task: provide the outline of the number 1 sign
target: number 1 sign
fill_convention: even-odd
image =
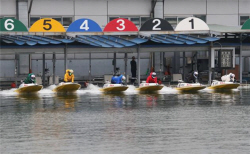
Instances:
[[[209,28],[207,24],[202,20],[198,18],[193,17],[190,17],[183,19],[176,27],[175,31],[190,31],[205,30],[209,30]]]

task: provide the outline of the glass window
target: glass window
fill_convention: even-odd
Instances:
[[[204,21],[205,23],[206,21],[206,15],[194,15],[194,17],[196,17]]]
[[[242,25],[246,22],[245,21],[249,19],[249,16],[240,16],[240,25]]]
[[[150,19],[150,17],[141,17],[141,25],[140,23],[141,27],[146,21]]]
[[[188,18],[186,17],[178,17],[178,22],[177,23],[181,22],[183,19]]]
[[[72,17],[63,17],[63,26],[69,26],[72,22]]]
[[[109,21],[111,21],[117,18],[120,18],[118,17],[109,17]]]
[[[167,20],[172,26],[176,26],[177,24],[177,17],[166,17],[165,20]]]
[[[140,26],[140,18],[138,17],[131,17],[130,20],[131,21],[138,27]]]
[[[31,26],[37,21],[41,18],[39,17],[30,17],[30,26]]]
[[[62,18],[60,17],[52,17],[52,19],[54,19],[61,23],[62,25]]]

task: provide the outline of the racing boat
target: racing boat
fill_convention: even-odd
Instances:
[[[177,88],[175,88],[176,90],[185,91],[185,92],[190,91],[196,91],[206,88],[206,86],[199,83],[185,83],[181,80],[180,80],[177,86]]]
[[[122,84],[115,84],[107,83],[105,84],[104,84],[103,88],[100,89],[100,91],[107,92],[120,92],[124,91],[128,89],[128,86],[126,86]]]
[[[22,83],[16,91],[15,89],[16,92],[21,93],[34,93],[42,89],[44,87],[41,85],[39,85],[35,83],[32,83],[28,84]]]
[[[231,82],[227,82],[221,81],[213,80],[212,84],[209,88],[208,86],[209,89],[218,90],[224,90],[237,89],[237,86],[238,88],[240,84],[238,83]]]
[[[162,89],[163,87],[163,85],[159,85],[158,83],[146,83],[146,81],[142,81],[142,82],[139,87],[140,88],[135,89],[141,92],[154,92]]]
[[[81,86],[81,85],[77,83],[67,82],[61,82],[57,87],[52,90],[55,92],[60,92],[65,93],[70,92],[74,92],[82,87]]]

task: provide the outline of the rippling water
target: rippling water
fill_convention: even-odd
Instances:
[[[29,95],[19,95],[14,92],[15,89],[0,91],[1,103],[1,153],[64,153],[109,154],[113,153],[122,154],[143,154],[172,153],[176,154],[187,153],[194,154],[213,153],[231,153],[248,154],[250,150],[250,89],[243,89],[226,92],[214,92],[206,89],[193,94],[189,93],[181,93],[165,86],[159,93],[151,94],[139,94],[135,91],[133,86],[129,87],[128,91],[120,94],[104,94],[99,91],[99,87],[91,85],[88,89],[83,89],[74,94],[62,95],[56,94],[51,91],[51,87],[44,89],[37,94]]]

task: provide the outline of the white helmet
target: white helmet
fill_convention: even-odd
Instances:
[[[156,73],[154,71],[152,74],[152,78],[155,78],[156,77]]]
[[[125,81],[126,79],[126,77],[124,76],[122,76],[122,80]]]
[[[31,76],[31,80],[34,81],[35,79],[35,75],[33,73]]]

